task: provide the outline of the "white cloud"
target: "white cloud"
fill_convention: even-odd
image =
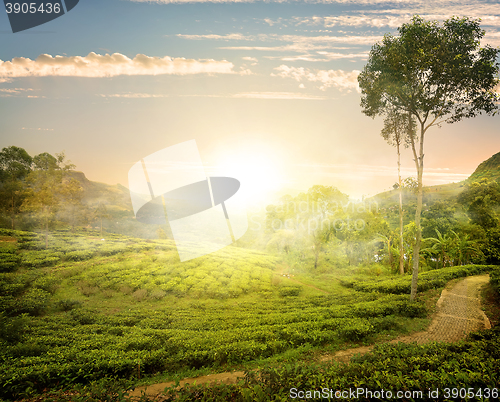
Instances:
[[[108,98],[135,98],[139,99],[146,98],[161,98],[168,97],[168,95],[160,94],[137,93],[136,93],[123,93],[119,94],[100,94],[101,97]]]
[[[0,97],[17,97],[38,98],[45,98],[45,96],[30,95],[29,93],[35,89],[29,88],[0,88]]]
[[[254,63],[258,63],[258,59],[254,57],[242,57],[243,60],[250,61]]]
[[[236,94],[231,97],[236,98],[262,99],[276,99],[285,100],[283,99],[292,100],[322,100],[326,99],[326,97],[310,95],[300,93],[280,92],[253,92],[249,93],[244,93]]]
[[[320,4],[337,4],[360,5],[375,5],[388,4],[393,5],[395,2],[401,5],[406,6],[420,7],[421,8],[434,6],[434,4],[443,6],[450,4],[450,5],[461,4],[454,0],[441,0],[437,1],[427,0],[349,0],[305,0],[301,1],[297,0],[132,0],[130,1],[145,3],[168,4],[191,3],[273,3],[297,3]]]
[[[419,1],[405,0],[387,2],[387,7],[363,7],[357,11],[350,11],[341,15],[315,15],[308,17],[279,18],[275,20],[266,18],[261,21],[271,26],[277,25],[290,26],[319,26],[327,28],[337,27],[366,28],[389,28],[395,32],[396,28],[410,21],[413,15],[417,14],[427,20],[437,20],[441,22],[454,16],[467,16],[474,19],[481,19],[481,26],[488,32],[491,28],[500,29],[500,9],[497,1],[479,0],[470,0],[466,2],[458,0],[423,0]],[[317,2],[326,3],[348,3],[363,6],[386,2],[378,0],[358,1],[339,0],[341,1],[318,0]]]
[[[320,61],[322,62],[330,60],[345,59],[356,59],[354,58],[368,59],[369,55],[369,52],[351,53],[346,54],[340,53],[326,52],[322,51],[317,53],[322,56],[319,58],[314,56],[308,55],[295,56],[279,57],[278,56],[272,57],[267,58],[274,59],[279,59],[283,61],[304,61],[315,62]]]
[[[209,39],[214,40],[221,40],[225,41],[234,40],[253,40],[254,36],[249,36],[237,33],[230,33],[232,34],[221,35],[215,34],[194,35],[194,34],[190,35],[186,34],[177,34],[176,36],[184,39],[193,40],[205,40]]]
[[[10,61],[0,61],[0,78],[10,78],[34,76],[63,76],[86,77],[111,77],[121,75],[151,75],[172,74],[181,75],[207,73],[233,73],[233,64],[227,61],[203,60],[163,57],[151,57],[141,54],[136,55],[133,59],[119,53],[100,55],[93,52],[84,57],[80,56],[65,57],[42,54],[35,60],[23,57],[15,58]]]
[[[353,89],[360,92],[357,80],[360,71],[356,70],[351,71],[335,70],[317,70],[313,71],[306,68],[289,67],[285,65],[275,68],[278,72],[277,74],[272,74],[272,75],[284,78],[292,78],[299,82],[304,80],[312,82],[317,82],[321,84],[320,89],[325,90],[330,87],[334,87],[340,90],[346,90],[349,92]]]
[[[19,94],[23,92],[29,91],[33,91],[33,89],[29,88],[0,88],[0,92],[4,93],[13,94]]]
[[[54,131],[54,129],[50,128],[39,128],[41,127],[35,128],[29,128],[23,127],[20,129],[24,130],[28,130],[32,131],[30,130],[37,131]]]

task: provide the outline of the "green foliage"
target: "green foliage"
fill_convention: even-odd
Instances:
[[[500,269],[496,269],[498,270],[491,271],[490,274],[490,282],[492,286],[500,296]]]
[[[285,279],[273,282],[277,258],[260,253],[231,247],[180,265],[169,240],[142,241],[115,236],[103,242],[61,232],[54,233],[50,248],[38,250],[36,241],[31,240],[33,250],[22,249],[21,254],[47,256],[51,253],[62,253],[55,268],[36,267],[0,274],[0,308],[2,321],[13,333],[0,339],[0,398],[14,399],[52,387],[84,387],[101,378],[137,378],[139,373],[149,375],[162,371],[174,372],[179,369],[238,364],[295,350],[345,342],[369,341],[375,334],[404,327],[414,319],[425,317],[427,313],[423,303],[410,303],[406,296],[347,290],[330,295],[308,296],[307,289]],[[64,256],[79,249],[92,250],[92,256],[82,261],[69,261]],[[123,252],[105,256],[99,252],[105,247]]]
[[[301,286],[282,286],[280,287],[279,288],[279,292],[280,296],[299,296],[300,292],[301,292],[302,288]]]
[[[14,252],[5,248],[0,249],[0,271],[1,272],[10,272],[14,271],[19,267],[21,260],[20,256]],[[1,252],[5,250],[6,252]]]
[[[498,226],[499,219],[496,211],[500,205],[500,184],[495,181],[490,181],[486,179],[482,179],[480,182],[469,181],[466,185],[463,191],[458,197],[458,202],[463,205],[471,219],[472,223],[477,224],[486,229],[490,229]]]
[[[465,266],[450,267],[426,272],[419,274],[419,291],[424,291],[433,288],[442,287],[451,279],[480,274],[496,270],[498,266],[490,265],[463,265]],[[405,276],[392,279],[384,280],[376,282],[371,281],[369,282],[365,281],[345,280],[341,283],[345,286],[359,291],[368,292],[375,292],[399,294],[409,294],[411,286],[411,276]]]
[[[58,308],[66,312],[78,307],[82,305],[82,302],[78,300],[68,299],[64,299],[66,300],[59,300],[57,303]]]
[[[34,316],[39,315],[47,308],[51,297],[50,293],[38,288],[31,288],[26,292],[18,302],[15,310],[19,313],[27,313]]]
[[[22,339],[24,329],[30,321],[26,313],[22,315],[17,317],[9,317],[2,311],[0,311],[0,345],[2,340],[10,344],[14,344],[18,342]]]
[[[162,370],[173,370],[183,367],[199,367],[212,365],[231,364],[267,357],[306,345],[313,346],[342,341],[361,341],[379,331],[394,329],[397,325],[396,317],[415,317],[425,315],[425,308],[420,304],[412,311],[408,310],[409,303],[404,296],[388,295],[376,299],[369,294],[356,293],[346,296],[287,297],[262,298],[258,303],[250,300],[235,304],[214,306],[213,301],[197,301],[187,307],[159,306],[154,310],[135,308],[110,315],[101,313],[96,309],[85,307],[74,308],[71,299],[58,303],[59,307],[71,308],[70,312],[36,318],[25,333],[21,343],[3,349],[3,361],[0,365],[0,383],[3,387],[1,397],[11,396],[26,392],[26,384],[35,384],[37,390],[56,385],[84,384],[106,376],[135,377],[137,373],[137,360],[141,360],[141,373],[152,374]]]
[[[325,363],[307,364],[299,363],[282,365],[278,367],[266,366],[256,371],[245,372],[244,380],[237,384],[212,386],[186,385],[177,389],[173,387],[167,390],[166,400],[187,401],[197,400],[216,401],[228,400],[235,401],[285,401],[298,395],[291,392],[310,390],[320,392],[326,388],[330,400],[331,392],[344,391],[352,389],[356,392],[357,388],[370,391],[381,390],[392,393],[392,399],[403,399],[406,391],[406,400],[434,399],[429,396],[429,390],[439,390],[439,400],[465,399],[457,394],[457,398],[452,397],[453,392],[463,390],[469,392],[472,388],[474,395],[470,400],[482,400],[479,391],[485,400],[498,398],[500,391],[498,386],[496,373],[500,372],[500,326],[488,331],[482,331],[470,334],[467,340],[452,344],[444,343],[432,343],[424,345],[410,344],[384,344],[376,347],[371,353],[353,358],[350,364],[337,364]],[[356,400],[370,400],[375,399],[360,395]],[[399,390],[404,393],[400,396],[396,394]],[[450,398],[445,398],[447,391]]]

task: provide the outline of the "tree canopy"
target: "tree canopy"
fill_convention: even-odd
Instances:
[[[398,29],[400,36],[385,35],[383,41],[374,45],[370,53],[369,61],[358,78],[363,97],[361,103],[364,113],[371,117],[381,114],[385,114],[390,106],[411,114],[426,128],[444,122],[452,123],[462,119],[472,117],[482,113],[495,114],[498,108],[495,103],[500,97],[495,91],[499,66],[497,59],[500,50],[487,45],[480,48],[480,41],[485,33],[480,27],[480,21],[465,17],[461,18],[454,17],[444,22],[443,27],[439,26],[437,21],[424,21],[420,16],[414,16],[411,22],[403,25]]]

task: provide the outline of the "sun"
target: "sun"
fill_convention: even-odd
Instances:
[[[282,165],[277,155],[267,148],[259,147],[248,147],[237,152],[233,151],[221,157],[216,161],[216,165],[212,170],[211,176],[223,176],[232,177],[240,181],[240,191],[244,191],[247,201],[252,202],[263,201],[269,198],[275,192],[281,188],[283,181]]]

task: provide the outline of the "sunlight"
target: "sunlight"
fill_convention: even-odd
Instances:
[[[280,162],[281,158],[267,145],[256,144],[248,145],[230,154],[217,158],[217,165],[210,171],[210,175],[214,176],[218,175],[232,177],[238,179],[241,184],[241,191],[245,192],[247,200],[251,202],[261,201],[269,197],[269,195],[278,190],[283,185],[282,165]]]

